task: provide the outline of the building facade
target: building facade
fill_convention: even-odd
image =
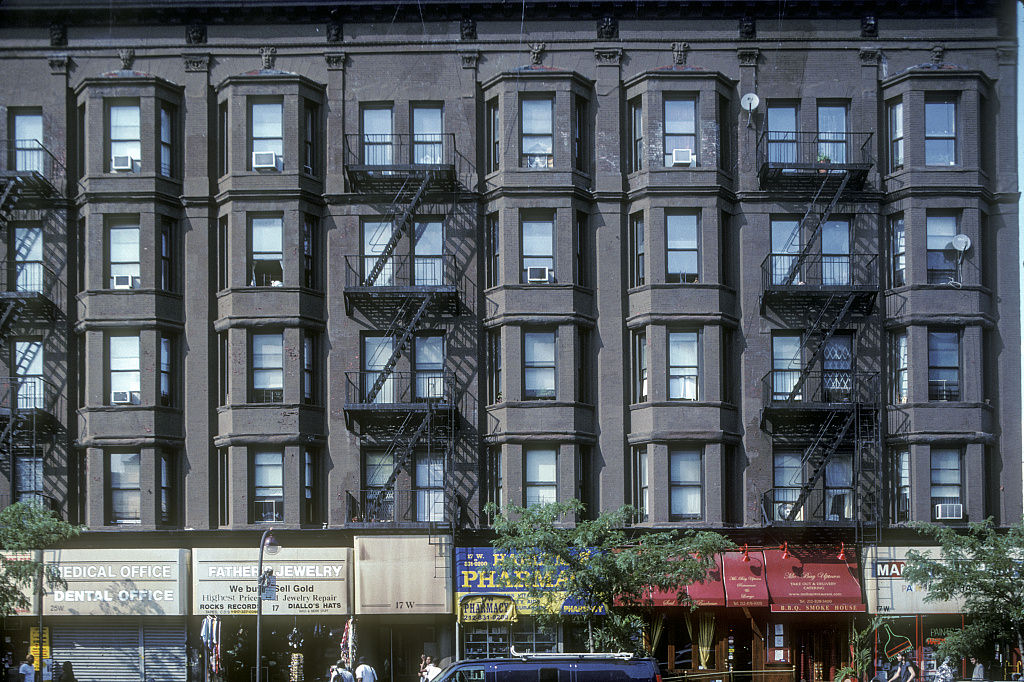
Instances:
[[[268,559],[279,584],[263,615],[268,680],[320,675],[352,642],[390,681],[415,679],[420,652],[446,657],[574,647],[575,633],[479,615],[515,591],[490,584],[486,502],[521,505],[581,498],[591,514],[632,503],[638,528],[717,529],[743,548],[722,556],[698,600],[701,636],[667,597],[658,655],[668,670],[747,670],[761,682],[833,679],[854,613],[882,609],[882,597],[865,598],[865,574],[915,543],[907,522],[1012,524],[1022,517],[1018,241],[1014,3],[827,3],[485,3],[224,3],[7,0],[0,9],[3,254],[3,486],[7,500],[39,500],[89,531],[52,558],[70,583],[6,623],[18,659],[40,614],[50,631],[53,660],[72,660],[81,676],[249,679],[253,666],[257,550],[270,527],[284,549]],[[201,642],[206,616],[218,619],[219,657]]]

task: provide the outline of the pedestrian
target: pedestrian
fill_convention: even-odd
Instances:
[[[354,682],[354,676],[352,672],[346,664],[342,660],[338,660],[336,665],[337,671],[337,682]]]
[[[19,669],[19,673],[21,682],[34,682],[35,673],[34,664],[34,657],[31,653],[26,656],[25,662],[22,663]]]
[[[425,656],[424,664],[420,674],[421,678],[425,682],[431,682],[442,670],[434,664],[432,656],[427,656]]]
[[[361,657],[357,660],[359,664],[355,671],[355,678],[356,682],[377,682],[378,678],[377,674],[374,668],[368,664],[365,657]],[[26,682],[32,682],[31,680]]]
[[[77,682],[73,671],[73,667],[71,661],[65,661],[62,666],[62,670],[60,678],[61,682]]]
[[[893,674],[886,682],[913,682],[917,676],[916,669],[912,661],[910,652],[903,652],[900,657],[900,661]]]
[[[955,672],[951,665],[950,658],[946,657],[936,671],[935,682],[953,682],[955,676]]]
[[[975,657],[973,656],[969,659],[974,666],[971,680],[985,680],[986,677],[984,665]]]

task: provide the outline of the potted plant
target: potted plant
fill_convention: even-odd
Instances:
[[[837,670],[833,682],[844,682],[851,680],[858,682],[862,681],[872,661],[872,641],[875,630],[880,626],[883,620],[881,617],[876,616],[862,629],[858,629],[851,620],[848,636],[848,642],[850,654],[850,660]]]
[[[827,154],[822,153],[818,155],[817,160],[819,164],[831,164],[831,159]]]

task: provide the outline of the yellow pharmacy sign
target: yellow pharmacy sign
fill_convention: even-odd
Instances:
[[[39,627],[30,627],[30,652],[34,658],[34,666],[36,670],[41,670],[42,660],[51,658],[50,632],[49,628],[43,628],[42,652],[40,652],[39,631]]]

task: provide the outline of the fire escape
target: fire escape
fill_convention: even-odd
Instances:
[[[347,427],[360,436],[364,450],[374,452],[373,461],[365,457],[366,475],[361,489],[347,491],[347,517],[350,523],[406,525],[412,528],[429,527],[431,542],[440,545],[453,526],[455,501],[448,485],[457,419],[453,375],[439,331],[460,313],[454,257],[442,248],[421,250],[424,226],[416,217],[425,207],[453,201],[457,193],[454,135],[346,135],[346,173],[351,189],[364,197],[366,203],[387,206],[369,225],[362,253],[347,256],[344,296],[347,315],[360,317],[371,327],[360,341],[360,370],[346,372],[345,415]],[[432,338],[435,344],[422,352],[418,344]],[[448,552],[438,546],[439,563]],[[427,463],[417,466],[417,455]]]
[[[43,342],[35,339],[63,333],[65,288],[60,276],[50,267],[53,256],[44,248],[43,235],[52,223],[62,232],[66,218],[65,169],[62,163],[37,140],[8,140],[0,155],[0,227],[4,230],[8,247],[0,276],[0,352],[7,361],[11,376],[0,377],[0,446],[5,456],[10,484],[6,502],[33,501],[60,512],[60,503],[45,492],[43,473],[46,456],[62,427],[62,391],[46,378],[43,362]],[[67,349],[65,342],[48,344]]]
[[[871,133],[803,133],[764,131],[757,146],[760,188],[808,202],[805,212],[784,244],[775,243],[762,264],[761,316],[772,317],[782,329],[801,330],[799,337],[791,336],[790,345],[772,343],[772,368],[764,378],[761,427],[772,436],[773,452],[786,454],[782,464],[776,459],[774,484],[762,497],[762,520],[765,527],[811,529],[845,528],[855,533],[855,540],[872,542],[877,536],[881,498],[881,391],[878,371],[858,367],[855,334],[869,328],[879,293],[879,264],[877,254],[856,252],[856,240],[848,238],[846,247],[825,249],[825,231],[841,203],[863,188],[871,166],[868,149]],[[862,348],[879,330],[875,329],[859,341]]]

